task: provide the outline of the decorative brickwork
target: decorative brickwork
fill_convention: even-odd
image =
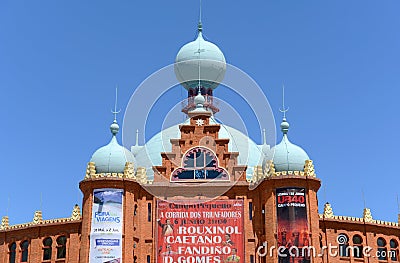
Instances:
[[[155,172],[154,179],[154,183],[171,181],[171,173],[178,168],[182,168],[182,156],[188,151],[194,147],[198,146],[202,146],[207,148],[214,152],[218,159],[219,166],[225,169],[231,176],[231,182],[239,180],[240,181],[246,181],[246,176],[245,171],[247,167],[239,165],[237,159],[239,152],[230,152],[228,148],[229,139],[220,139],[218,134],[221,127],[219,124],[211,124],[210,121],[211,113],[206,111],[204,112],[189,112],[190,120],[190,124],[180,125],[181,138],[171,139],[172,151],[167,153],[161,153],[162,159],[162,165],[153,167]],[[199,120],[201,120],[201,125],[199,125]]]

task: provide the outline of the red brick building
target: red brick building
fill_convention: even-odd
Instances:
[[[373,219],[369,209],[365,209],[363,217],[359,218],[334,215],[330,204],[325,204],[323,215],[319,214],[317,193],[322,183],[315,173],[313,164],[305,151],[288,140],[289,125],[285,117],[281,123],[282,141],[274,147],[261,152],[262,162],[249,172],[249,164],[239,162],[241,148],[231,149],[230,143],[234,136],[233,131],[227,137],[223,125],[216,122],[213,117],[218,111],[212,100],[213,92],[223,78],[225,62],[222,52],[213,44],[204,40],[199,25],[199,37],[182,48],[177,57],[177,63],[185,62],[182,67],[176,67],[182,85],[188,90],[188,100],[183,110],[188,116],[188,120],[177,127],[178,136],[167,138],[171,151],[158,153],[161,158],[161,164],[141,168],[139,160],[144,153],[138,145],[131,148],[132,152],[119,145],[116,136],[120,128],[115,120],[111,126],[112,138],[110,143],[96,151],[87,167],[85,178],[78,184],[83,194],[82,211],[76,204],[70,218],[43,220],[41,211],[37,211],[32,222],[18,225],[9,225],[7,217],[3,217],[0,227],[0,263],[31,262],[61,262],[72,263],[103,262],[183,262],[248,262],[294,262],[364,262],[368,263],[399,262],[400,222],[385,222]],[[204,63],[201,69],[203,73],[198,81],[185,79],[186,67],[194,71],[189,57],[198,47],[198,58],[210,60],[210,64]],[[315,255],[306,253],[304,248],[316,250]],[[249,155],[257,154],[251,151]]]

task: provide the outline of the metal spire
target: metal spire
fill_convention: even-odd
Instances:
[[[198,53],[198,58],[199,62],[198,67],[198,84],[199,94],[202,94],[200,93],[201,89],[201,68],[200,53],[206,51],[203,49],[201,49],[200,45],[200,41],[198,41],[199,45],[198,47],[198,51],[195,53]],[[198,31],[199,37],[201,37],[202,27],[202,0],[199,0],[199,14]]]
[[[202,20],[202,0],[200,0],[199,7],[199,24],[201,24]]]
[[[136,133],[136,142],[135,146],[138,146],[139,135],[139,131],[137,128]]]
[[[366,202],[363,187],[362,190],[362,197],[364,206],[364,210],[366,207]]]
[[[199,4],[199,16],[198,29],[198,33],[202,32],[202,0],[198,0],[200,1]]]
[[[263,144],[266,145],[267,144],[266,141],[266,130],[264,127],[263,132]]]
[[[44,211],[42,209],[43,202],[42,191],[40,194],[40,211]]]
[[[121,109],[120,108],[117,112],[117,106],[118,90],[118,86],[116,86],[115,93],[115,101],[114,110],[111,110],[112,114],[114,114],[114,122],[116,122],[116,118],[118,113],[120,113]]]
[[[282,89],[282,109],[278,109],[281,110],[279,111],[283,113],[283,119],[286,120],[286,113],[289,109],[289,107],[287,108],[285,108],[285,89],[283,84]]]
[[[6,216],[10,215],[9,214],[10,202],[10,198],[8,194],[7,203]]]
[[[285,99],[284,86],[282,86],[282,109],[278,109],[283,113],[283,119],[280,126],[281,126],[281,130],[283,133],[285,137],[288,132],[289,126],[289,124],[286,120],[286,113],[289,109],[290,108],[285,108]]]

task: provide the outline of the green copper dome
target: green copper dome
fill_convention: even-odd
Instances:
[[[98,149],[92,156],[90,162],[95,162],[96,172],[99,173],[123,173],[125,166],[126,162],[134,162],[134,157],[132,153],[124,147],[119,144],[116,138],[116,134],[119,132],[119,127],[116,121],[114,120],[110,127],[112,133],[112,137],[110,143]]]
[[[287,135],[289,127],[289,123],[284,118],[281,124],[281,130],[283,133],[283,137],[281,142],[274,147],[273,147],[271,151],[273,155],[273,159],[275,171],[279,172],[284,171],[304,171],[305,160],[309,160],[309,157],[305,151],[300,147],[290,142]]]
[[[200,77],[200,85],[205,88],[215,89],[224,78],[226,70],[226,63],[224,55],[218,46],[204,39],[202,33],[202,27],[200,22],[198,29],[198,34],[197,39],[183,46],[179,51],[176,57],[174,68],[177,79],[186,89],[196,89],[198,86]]]

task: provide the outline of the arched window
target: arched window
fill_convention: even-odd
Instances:
[[[49,237],[48,237],[43,240],[43,260],[51,260],[52,252],[52,239]]]
[[[391,239],[390,242],[390,249],[391,253],[390,256],[392,261],[398,261],[398,243],[395,239]]]
[[[386,243],[385,239],[382,238],[378,238],[377,241],[378,251],[378,255],[377,255],[379,260],[387,260],[387,254]]]
[[[339,246],[339,256],[344,257],[349,257],[349,253],[348,249],[349,243],[348,244],[349,239],[347,235],[345,234],[339,234],[337,238],[337,239]]]
[[[17,246],[15,242],[13,242],[13,243],[9,245],[9,263],[15,263],[16,257],[16,248]]]
[[[353,238],[353,246],[354,244],[353,252],[353,256],[357,258],[362,258],[363,256],[363,244],[362,246],[363,241],[362,237],[359,235],[354,235]]]
[[[20,246],[21,248],[21,262],[28,262],[28,256],[29,242],[26,240],[22,242]]]
[[[64,236],[59,236],[56,241],[57,243],[57,259],[62,259],[66,257],[66,248],[67,238]]]
[[[218,160],[214,153],[210,149],[203,147],[196,147],[191,149],[183,156],[182,161],[182,167],[177,169],[173,171],[171,178],[172,181],[193,180],[229,180],[228,173],[222,168],[218,166]]]

